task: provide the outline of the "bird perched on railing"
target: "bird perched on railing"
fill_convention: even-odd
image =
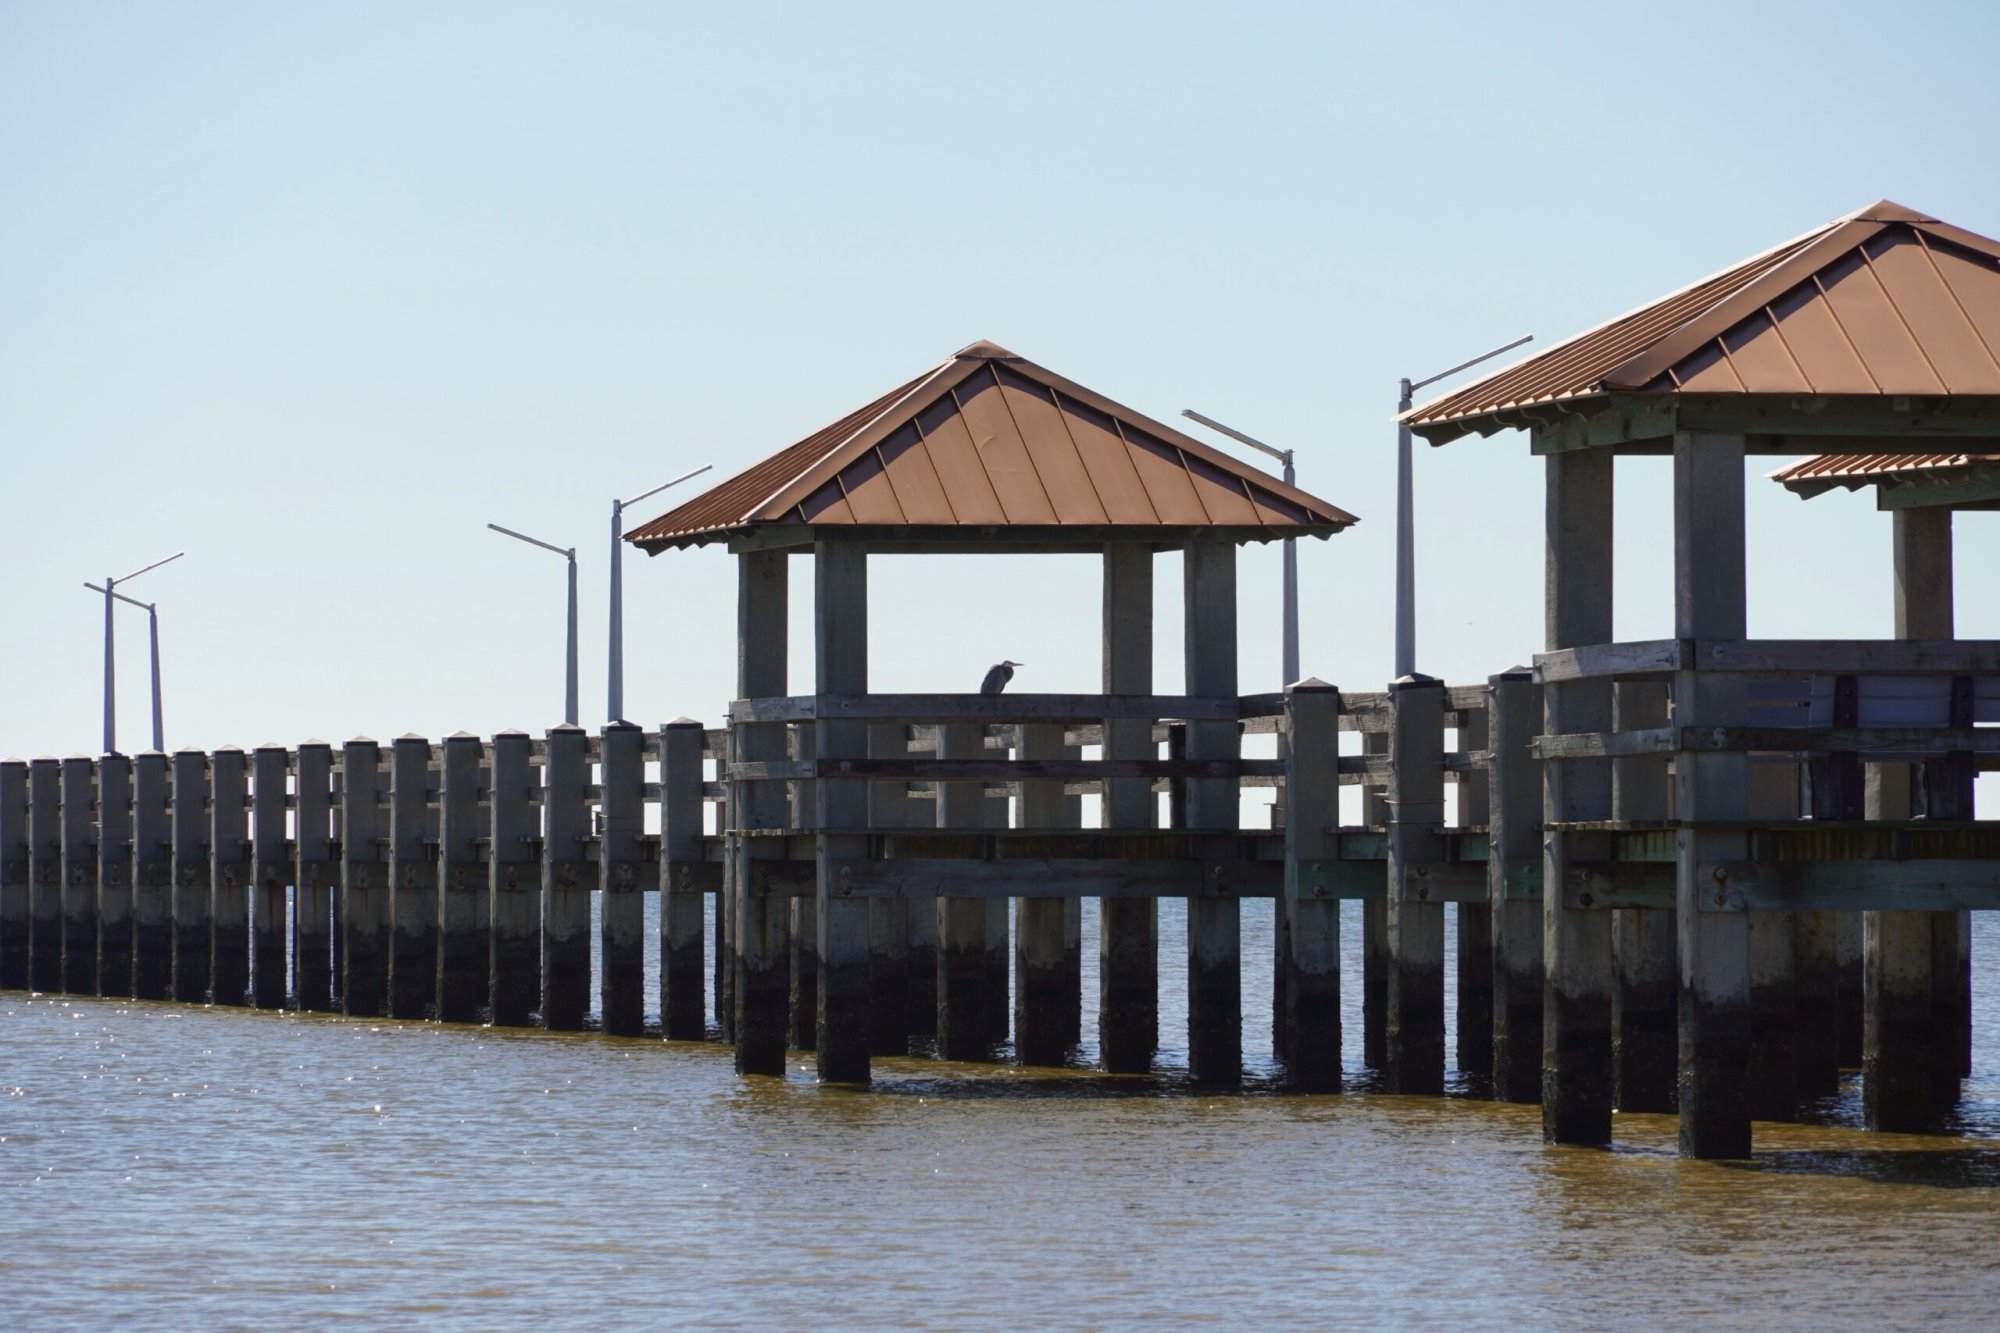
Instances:
[[[983,695],[997,695],[1002,693],[1015,674],[1015,669],[1026,664],[1004,660],[989,669],[982,682],[979,693]]]

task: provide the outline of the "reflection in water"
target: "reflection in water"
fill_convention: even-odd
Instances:
[[[1680,1163],[1670,1116],[1619,1116],[1613,1152],[1544,1148],[1536,1108],[1378,1094],[1294,1098],[1269,1082],[1269,904],[1245,909],[1245,1044],[1256,1065],[1244,1092],[1219,1095],[1186,1083],[1179,915],[1163,912],[1163,1073],[1148,1077],[885,1059],[872,1091],[817,1088],[801,1054],[785,1080],[738,1080],[724,1047],[37,997],[0,996],[0,1193],[11,1209],[0,1254],[0,1314],[21,1328],[117,1316],[160,1324],[355,1319],[471,1325],[549,1319],[637,1327],[675,1321],[836,1324],[1250,1322],[1656,1325],[1666,1319],[1746,1324],[1961,1324],[1986,1318],[2000,1291],[2000,929],[1981,919],[1977,1065],[1956,1137],[1863,1134],[1854,1081],[1807,1125],[1758,1125],[1758,1158],[1745,1164]],[[1359,1050],[1358,985],[1346,994],[1347,1047]],[[1344,922],[1348,978],[1358,978],[1357,927]],[[1086,995],[1095,996],[1094,940],[1086,940]]]

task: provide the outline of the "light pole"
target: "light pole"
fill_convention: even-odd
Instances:
[[[1282,658],[1283,685],[1295,684],[1300,677],[1297,564],[1295,538],[1285,538],[1283,544],[1283,603]],[[1236,441],[1279,460],[1283,467],[1282,479],[1289,486],[1296,485],[1293,450],[1275,448],[1191,409],[1185,409],[1182,415]]]
[[[1399,679],[1415,673],[1415,601],[1412,433],[1401,417],[1413,407],[1413,392],[1531,341],[1533,335],[1526,335],[1422,380],[1401,379],[1399,383],[1398,426],[1395,643],[1395,676]]]
[[[115,589],[118,584],[130,582],[143,574],[181,558],[186,552],[178,552],[138,569],[120,578],[106,578],[101,589],[104,595],[104,620],[103,753],[116,753],[115,665],[115,649],[113,616]],[[157,696],[156,692],[156,734],[157,730]]]
[[[488,522],[489,529],[562,556],[567,559],[567,627],[564,720],[567,725],[576,725],[578,718],[577,566],[575,548],[559,547],[498,524]]]
[[[622,516],[624,509],[711,469],[712,465],[704,465],[629,499],[612,501],[610,540],[609,619],[607,675],[607,722],[624,721],[623,698],[622,637]]]
[[[151,695],[152,749],[156,752],[164,752],[160,663],[157,609],[155,604],[143,602],[93,583],[86,582],[83,586],[96,593],[107,594],[119,601],[143,608],[148,612],[151,666]]]

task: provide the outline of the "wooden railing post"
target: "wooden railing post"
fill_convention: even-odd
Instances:
[[[775,856],[782,845],[755,833],[786,826],[785,788],[779,783],[735,781],[729,787],[729,823],[735,834],[730,869],[731,1030],[738,1074],[783,1075],[787,1037],[789,904],[786,898],[769,894],[758,873],[758,862]],[[752,699],[784,695],[787,676],[788,574],[785,551],[749,551],[738,555],[738,699]],[[730,764],[785,759],[787,731],[782,723],[758,723],[731,717]]]
[[[1389,1090],[1410,1093],[1442,1093],[1444,1078],[1444,902],[1430,889],[1429,868],[1442,860],[1442,831],[1444,823],[1443,722],[1444,689],[1441,680],[1414,674],[1395,681],[1390,688],[1391,710],[1389,801],[1390,815],[1386,922],[1390,953],[1386,1002],[1386,1073]]]
[[[96,994],[97,906],[96,854],[92,845],[95,831],[95,765],[89,757],[71,757],[63,759],[60,770],[61,810],[61,932],[63,956],[63,989],[72,995]]]
[[[299,1010],[306,1012],[327,1012],[334,1008],[332,928],[333,907],[340,877],[340,861],[331,833],[333,807],[331,747],[322,741],[306,741],[297,748],[295,780],[295,900],[293,914],[293,956],[294,986]]]
[[[24,990],[28,987],[29,871],[29,836],[28,771],[26,763],[12,759],[0,761],[0,990]]]
[[[1360,905],[1362,932],[1363,1061],[1369,1068],[1386,1068],[1387,975],[1390,962],[1387,928],[1387,894],[1363,900]],[[1385,788],[1378,782],[1365,782],[1361,792],[1361,821],[1366,828],[1386,831],[1390,819]],[[1387,729],[1363,731],[1361,750],[1365,758],[1388,758],[1390,739]]]
[[[1630,908],[1614,911],[1613,1074],[1615,1107],[1624,1112],[1671,1112],[1676,1104],[1678,993],[1676,975],[1677,936],[1675,912],[1670,908]],[[1664,821],[1669,815],[1669,777],[1665,755],[1620,757],[1612,762],[1612,817],[1624,821]],[[1622,732],[1656,728],[1668,725],[1667,683],[1659,681],[1623,681],[1613,686],[1613,729]]]
[[[382,846],[387,830],[382,809],[383,786],[380,746],[370,738],[354,738],[343,744],[341,784],[341,888],[337,912],[342,1013],[359,1017],[380,1017],[386,1013],[391,922],[388,875]]]
[[[596,878],[585,841],[590,835],[590,809],[586,793],[589,777],[586,733],[578,726],[564,724],[547,731],[542,844],[542,1011],[545,1028],[572,1032],[584,1028],[590,1005],[591,957],[591,890]]]
[[[249,983],[249,885],[251,869],[248,838],[248,760],[244,750],[225,746],[211,755],[210,800],[211,900],[211,982],[214,1004],[237,1005],[245,1004]]]
[[[183,1003],[207,1003],[210,991],[210,967],[208,757],[201,751],[182,749],[172,756],[172,842],[173,872],[172,917],[173,927],[172,998]]]
[[[1207,885],[1188,900],[1189,1072],[1196,1083],[1233,1084],[1242,1078],[1240,905],[1237,897],[1207,892]],[[1238,695],[1236,546],[1227,538],[1201,537],[1190,541],[1183,552],[1185,677],[1191,697],[1234,700]],[[1239,784],[1234,778],[1187,780],[1187,828],[1225,832],[1240,827]],[[1236,721],[1190,720],[1187,728],[1189,760],[1237,760],[1240,755],[1240,734]]]
[[[644,735],[638,725],[618,720],[606,725],[601,735],[599,863],[600,913],[600,1010],[604,1032],[616,1035],[638,1035],[644,1031],[645,986],[644,967],[644,891],[640,877],[644,823]]]
[[[675,1040],[701,1040],[706,1033],[704,988],[703,927],[704,895],[695,878],[701,866],[704,828],[703,771],[704,730],[699,722],[683,717],[667,724],[661,732],[661,863],[660,867],[661,1007],[665,1037]],[[726,970],[726,960],[718,956],[717,968]]]
[[[542,889],[540,867],[540,780],[532,764],[532,739],[525,731],[509,730],[495,734],[491,750],[489,880],[490,955],[487,964],[489,1001],[495,1026],[528,1026],[541,1008],[541,939]]]
[[[1080,1025],[1080,898],[1022,896],[1016,899],[1014,1005],[1015,1055],[1020,1064],[1055,1065],[1064,1062]],[[1018,783],[1022,828],[1071,828],[1063,781],[1058,779]],[[1020,758],[1025,761],[1062,759],[1067,755],[1061,723],[1026,723],[1021,726]]]
[[[398,1018],[423,1019],[433,1014],[437,990],[438,879],[436,853],[430,842],[430,745],[425,738],[405,734],[392,743],[390,762],[389,828],[389,913],[391,925],[388,960],[389,1015]]]
[[[818,967],[816,1069],[821,1082],[866,1084],[871,1075],[868,958],[870,922],[867,899],[850,895],[845,879],[848,867],[866,857],[867,788],[862,782],[822,780],[818,783],[815,826]],[[865,694],[868,688],[867,547],[854,540],[819,540],[814,545],[815,596],[814,609],[816,691],[821,694]],[[867,757],[866,722],[821,719],[814,724],[815,755],[820,762]]]
[[[1540,1102],[1543,1025],[1542,909],[1539,892],[1531,897],[1517,886],[1531,869],[1538,873],[1541,867],[1542,772],[1531,746],[1540,726],[1541,700],[1530,669],[1517,668],[1489,677],[1487,710],[1490,790],[1488,886],[1491,911],[1493,963],[1493,1096],[1498,1100],[1527,1104]]]
[[[1288,685],[1286,704],[1287,727],[1284,916],[1286,921],[1283,994],[1287,1012],[1278,1027],[1284,1041],[1280,1052],[1288,1083],[1303,1090],[1334,1091],[1341,1086],[1339,926],[1339,902],[1321,884],[1308,882],[1307,865],[1337,859],[1339,814],[1338,731],[1340,696],[1336,689],[1315,678]]]
[[[794,897],[788,900],[788,1045],[794,1049],[811,1051],[816,1048],[818,1016],[818,941],[817,902],[815,897]],[[817,781],[804,780],[791,783],[789,827],[803,831],[817,827]],[[813,724],[793,724],[788,733],[788,752],[794,760],[812,758],[816,752]]]
[[[939,1056],[951,1060],[988,1060],[1007,1036],[1005,1018],[1006,900],[944,897],[937,898],[937,1035]],[[976,830],[984,826],[986,811],[983,781],[941,781],[936,784],[937,826],[943,828]],[[983,757],[983,727],[970,723],[943,723],[938,726],[940,760],[971,760]],[[994,1005],[992,954],[997,948],[1002,965],[1000,1005]],[[1000,911],[997,939],[992,918],[995,902]]]
[[[921,924],[925,937],[935,941],[935,898],[876,897],[870,899],[870,1051],[875,1056],[901,1056],[908,1053],[910,1037],[936,1031],[935,945],[924,951],[924,965],[932,970],[927,980],[917,973],[916,944]],[[913,827],[922,822],[935,822],[927,803],[914,801],[907,793],[907,781],[897,780],[869,784],[869,827],[883,829]],[[868,741],[870,758],[903,760],[909,757],[908,729],[903,723],[870,723]]]
[[[1461,1072],[1486,1077],[1492,1073],[1493,994],[1492,911],[1489,902],[1460,902],[1455,905],[1457,1006],[1456,1054]],[[1460,771],[1457,783],[1457,825],[1461,831],[1490,827],[1490,773],[1484,768]],[[1457,750],[1470,754],[1488,751],[1490,727],[1483,701],[1480,707],[1458,710]]]
[[[253,1002],[261,1009],[283,1009],[288,1001],[286,930],[287,922],[287,886],[292,880],[292,859],[286,835],[289,755],[283,746],[261,746],[252,753],[251,766],[253,802],[251,813],[251,985]]]
[[[482,810],[481,771],[484,752],[480,738],[460,731],[443,740],[440,756],[438,817],[439,833],[436,1010],[440,1022],[477,1023],[488,1000],[488,961],[490,950],[490,877],[483,849],[490,847],[491,817]]]
[[[132,761],[126,755],[106,754],[98,762],[98,828],[96,853],[97,925],[95,973],[98,995],[121,998],[132,994],[133,978],[133,924],[132,920],[133,842]]]

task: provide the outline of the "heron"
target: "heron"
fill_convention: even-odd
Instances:
[[[979,692],[983,695],[997,695],[1002,693],[1015,674],[1015,669],[1026,664],[1008,660],[1004,660],[989,669],[982,682]]]

